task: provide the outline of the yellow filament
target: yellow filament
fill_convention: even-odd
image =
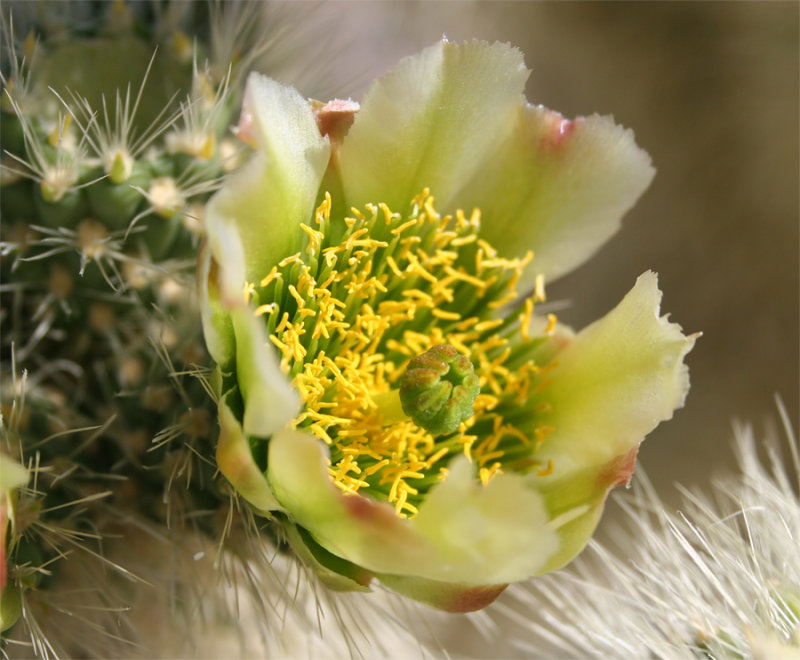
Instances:
[[[481,216],[476,209],[468,219],[460,210],[453,216],[440,217],[427,190],[413,199],[413,213],[406,221],[382,204],[366,207],[372,218],[355,209],[343,221],[347,229],[339,243],[325,246],[325,229],[330,219],[331,199],[327,194],[314,215],[318,229],[301,224],[307,240],[305,255],[322,258],[319,270],[311,271],[299,252],[284,259],[260,280],[260,287],[283,287],[284,302],[291,301],[292,316],[277,303],[259,305],[254,311],[270,322],[270,340],[281,353],[281,365],[303,397],[304,408],[292,424],[313,433],[330,447],[332,459],[328,474],[344,493],[382,493],[401,517],[416,515],[419,494],[448,473],[439,461],[462,452],[475,465],[480,482],[486,484],[501,473],[507,447],[540,446],[551,429],[539,424],[533,438],[503,418],[499,411],[502,401],[526,402],[544,371],[532,364],[508,366],[520,336],[499,334],[505,320],[472,315],[457,300],[479,300],[491,286],[504,281],[503,290],[475,309],[496,308],[517,299],[516,282],[533,255],[518,259],[501,259],[494,248],[477,235]],[[380,408],[383,394],[397,388],[408,359],[444,342],[451,345],[471,359],[481,383],[481,393],[474,402],[475,414],[451,436],[437,439],[407,419],[386,424]],[[523,343],[529,341],[529,324],[541,287],[537,279],[537,290],[525,303],[519,319]],[[478,247],[474,268],[468,270],[459,259],[459,248],[474,244]],[[370,237],[370,227],[383,227],[381,236],[393,235],[392,243]],[[254,285],[248,283],[244,292],[246,301],[260,296]],[[490,420],[491,432],[473,428]],[[336,348],[328,355],[324,348],[333,342]]]

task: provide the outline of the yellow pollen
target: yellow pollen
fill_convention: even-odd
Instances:
[[[255,294],[255,285],[252,283],[246,282],[243,288],[243,295],[244,303],[247,304],[250,302],[251,296]]]
[[[432,314],[437,318],[444,320],[460,320],[461,316],[458,312],[451,312],[443,310],[436,308],[432,309]]]
[[[521,335],[524,342],[530,339],[530,326],[534,309],[534,301],[533,297],[525,298],[523,311],[519,316]]]
[[[538,274],[535,279],[534,298],[535,302],[546,302],[545,285],[545,280],[543,274]]]
[[[269,274],[260,281],[260,287],[266,287],[270,285],[274,280],[280,278],[281,276],[276,266],[273,266]]]
[[[257,307],[254,312],[256,316],[260,316],[268,313],[272,313],[274,311],[278,308],[276,303],[270,303],[268,304],[264,304]]]
[[[552,474],[554,468],[552,459],[548,459],[546,467],[542,469],[537,470],[537,476],[547,476]]]
[[[557,316],[553,314],[548,314],[547,320],[547,324],[546,328],[544,332],[548,336],[553,334],[555,332],[555,328],[557,323]]]
[[[482,467],[479,470],[479,477],[481,482],[484,486],[488,484],[491,479],[496,475],[501,473],[501,465],[499,462],[495,462],[490,468]]]
[[[418,224],[418,222],[415,218],[414,220],[410,220],[406,222],[391,230],[391,233],[396,236],[398,236],[405,231],[405,230]]]
[[[269,327],[269,339],[281,356],[281,370],[290,375],[304,406],[291,425],[315,435],[330,448],[329,475],[339,489],[346,494],[365,494],[393,505],[398,516],[413,517],[429,488],[448,476],[447,462],[462,452],[472,463],[479,481],[485,485],[509,466],[522,462],[544,442],[552,430],[537,417],[550,411],[538,397],[547,370],[533,364],[530,354],[535,345],[529,328],[538,289],[518,307],[520,329],[490,311],[517,300],[516,283],[533,254],[520,259],[502,259],[494,248],[478,236],[480,212],[475,208],[468,218],[460,209],[451,216],[440,216],[427,189],[412,200],[412,214],[402,217],[383,203],[350,210],[348,217],[331,221],[332,200],[327,192],[311,223],[301,225],[306,242],[302,251],[282,259],[255,285],[249,282],[244,289],[245,302],[255,300],[254,311]],[[409,359],[445,342],[471,359],[482,388],[473,405],[474,414],[449,435],[435,437],[412,422],[380,407],[398,386]],[[507,414],[530,404],[530,415]]]
[[[278,266],[282,268],[290,264],[295,263],[302,263],[299,252],[295,254],[285,258],[278,263]]]
[[[308,253],[313,256],[319,253],[319,251],[324,234],[323,233],[313,229],[307,225],[301,224],[300,226],[309,238],[309,242],[307,248]]]

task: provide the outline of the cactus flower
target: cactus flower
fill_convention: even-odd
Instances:
[[[217,364],[220,434],[216,458],[222,473],[255,510],[277,521],[294,550],[333,589],[367,589],[372,578],[405,595],[448,611],[468,611],[487,606],[508,584],[559,568],[581,551],[593,532],[610,489],[630,479],[641,439],[682,405],[690,384],[683,360],[695,341],[659,314],[660,295],[654,273],[644,273],[614,311],[577,334],[533,309],[544,297],[544,282],[577,267],[607,240],[654,175],[648,156],[634,144],[632,133],[597,115],[573,120],[524,101],[523,90],[528,74],[519,51],[505,44],[441,42],[401,63],[371,87],[360,106],[352,101],[308,102],[292,89],[260,75],[250,75],[238,135],[255,149],[251,161],[230,177],[206,207],[207,240],[198,269],[206,342]]]

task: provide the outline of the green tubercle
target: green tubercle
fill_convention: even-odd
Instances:
[[[455,432],[460,424],[473,416],[473,403],[480,390],[479,380],[469,359],[450,345],[445,344],[435,346],[411,360],[400,382],[399,395],[404,412],[419,426],[435,435],[443,435]]]

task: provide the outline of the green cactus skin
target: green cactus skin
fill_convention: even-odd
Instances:
[[[214,443],[213,403],[205,377],[208,360],[200,332],[194,289],[194,261],[199,241],[197,213],[225,173],[219,151],[238,106],[238,87],[211,69],[226,71],[228,63],[205,63],[203,40],[193,54],[161,42],[163,29],[138,6],[117,2],[102,5],[103,13],[79,32],[64,31],[51,40],[45,18],[58,7],[42,2],[42,22],[33,24],[33,38],[18,44],[5,8],[2,27],[4,69],[0,129],[3,154],[0,187],[0,279],[3,425],[0,452],[11,454],[30,469],[32,478],[15,503],[16,524],[6,543],[8,584],[1,599],[5,623],[28,611],[5,635],[37,645],[41,632],[29,620],[40,612],[44,621],[53,621],[53,655],[75,655],[75,649],[57,647],[58,627],[50,614],[62,574],[85,559],[97,575],[134,573],[103,558],[104,539],[143,529],[199,532],[217,542],[232,527],[231,496],[213,464]],[[129,647],[110,616],[99,627],[108,629],[101,655],[128,655]],[[175,135],[194,128],[206,150],[193,155]],[[126,602],[114,603],[98,589],[102,606],[121,611]],[[189,107],[195,123],[186,128]],[[210,11],[198,3],[194,14]]]

